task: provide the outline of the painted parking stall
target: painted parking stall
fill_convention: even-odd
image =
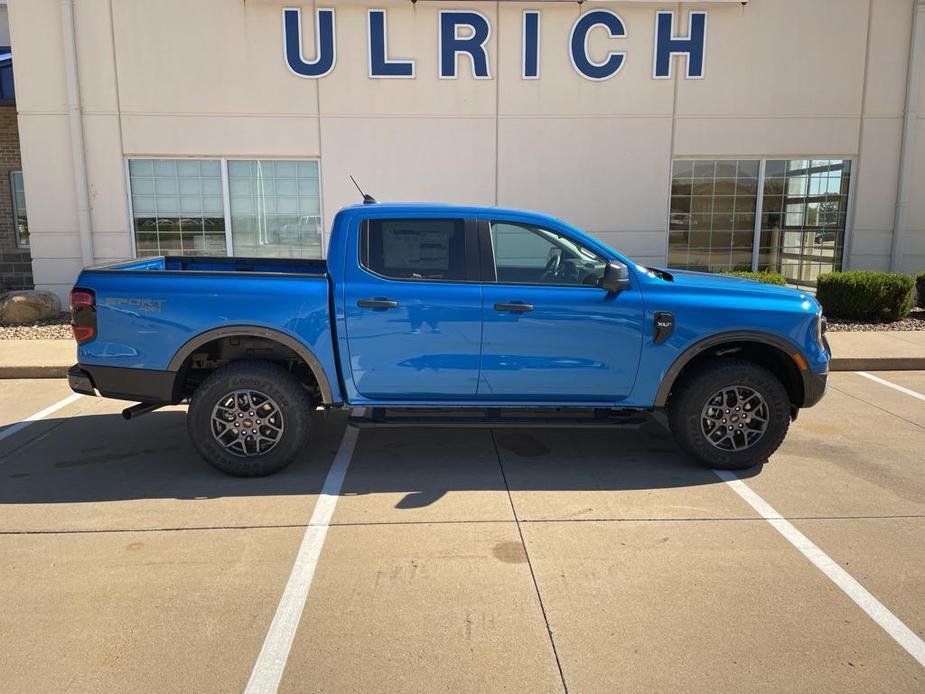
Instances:
[[[746,499],[713,472],[690,464],[655,423],[636,431],[592,432],[541,430],[402,431],[345,429],[343,417],[317,416],[318,448],[275,477],[243,481],[219,476],[198,459],[184,439],[183,408],[164,409],[127,424],[118,417],[119,404],[87,398],[90,408],[49,413],[41,422],[54,426],[0,464],[2,524],[3,592],[23,597],[3,619],[16,665],[4,678],[19,689],[56,688],[69,682],[88,688],[243,689],[258,691],[450,689],[464,692],[507,687],[535,691],[704,688],[740,691],[758,682],[782,690],[797,677],[812,689],[916,691],[923,671],[916,657],[925,620],[920,598],[925,569],[918,547],[925,516],[925,480],[917,463],[925,434],[913,415],[920,400],[869,378],[835,373],[824,404],[802,413],[788,441],[767,466],[729,478]],[[908,371],[874,376],[921,394],[925,376]],[[51,665],[35,655],[64,642],[68,652]],[[39,570],[52,577],[39,591],[25,590]],[[125,623],[131,638],[105,628],[110,619]],[[60,633],[61,615],[82,628]],[[51,554],[57,558],[50,574],[42,561]],[[865,461],[864,443],[880,454]]]
[[[925,667],[925,642],[889,610],[867,590],[802,533],[752,490],[733,473],[726,471],[716,471],[719,477],[766,520],[816,567],[822,572],[892,638],[918,662]]]
[[[71,393],[57,402],[44,408],[20,420],[12,422],[0,431],[0,441],[12,436],[28,427],[35,422],[40,421],[77,401],[82,395],[75,393]]]
[[[348,427],[325,479],[321,494],[317,500],[280,602],[245,690],[249,694],[259,694],[276,691],[287,661],[292,642],[308,595],[320,555],[354,449],[358,432],[355,428]]]

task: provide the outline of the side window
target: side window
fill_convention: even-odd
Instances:
[[[361,238],[361,263],[370,271],[389,278],[419,280],[467,280],[465,222],[461,219],[374,219],[367,222]]]
[[[498,283],[544,284],[572,286],[596,286],[601,279],[606,262],[601,256],[568,237],[548,229],[531,225],[502,222],[491,222],[491,238]]]

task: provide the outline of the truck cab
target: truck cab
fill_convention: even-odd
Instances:
[[[441,212],[430,206],[412,216],[406,207],[390,218],[385,211],[360,208],[351,215],[342,257],[329,257],[329,272],[344,295],[335,297],[343,311],[343,330],[339,331],[341,353],[346,355],[345,397],[350,403],[371,405],[383,402],[479,401],[500,404],[612,404],[630,397],[636,377],[643,339],[644,306],[639,284],[633,282],[623,262],[588,238],[582,238],[554,221],[505,210],[487,214],[473,210],[464,216],[451,208]],[[619,263],[626,283],[613,293],[600,287],[609,263]]]

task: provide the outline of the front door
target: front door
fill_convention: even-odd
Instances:
[[[636,283],[614,295],[597,286],[607,261],[601,255],[571,238],[568,234],[528,224],[498,221],[490,223],[490,244],[493,252],[496,282],[484,284],[483,307],[483,340],[478,393],[480,400],[615,401],[627,396],[633,387],[639,363],[643,329],[643,302]]]
[[[481,335],[481,286],[478,281],[477,239],[474,223],[458,218],[404,218],[375,218],[364,223],[359,238],[359,263],[348,261],[344,298],[347,340],[353,384],[360,396],[381,400],[435,400],[472,399],[476,396]]]

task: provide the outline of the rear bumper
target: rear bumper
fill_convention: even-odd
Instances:
[[[67,375],[69,387],[75,392],[81,394],[95,396],[96,392],[90,375],[77,364],[75,364],[68,369]]]
[[[804,396],[802,407],[810,407],[818,403],[826,393],[828,372],[819,374],[807,370],[802,372]]]
[[[73,391],[87,395],[97,395],[97,390],[102,397],[149,403],[174,403],[179,401],[174,392],[176,372],[76,364],[68,369],[68,383]]]

